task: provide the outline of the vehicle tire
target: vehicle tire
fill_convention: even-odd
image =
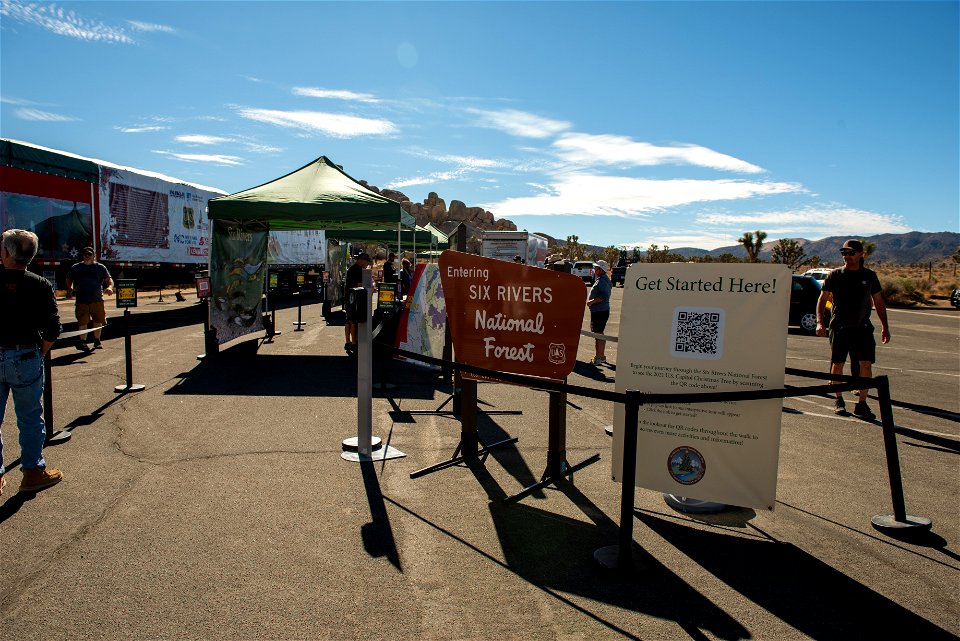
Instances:
[[[810,312],[802,315],[799,320],[799,325],[802,330],[808,333],[815,333],[817,326],[817,316],[815,312]]]

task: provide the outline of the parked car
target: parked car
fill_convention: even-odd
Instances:
[[[625,278],[625,273],[629,265],[639,261],[637,259],[621,257],[611,271],[611,282],[615,288],[618,284],[622,287],[624,286]]]
[[[815,333],[817,325],[817,304],[821,290],[821,285],[814,277],[803,275],[792,275],[792,286],[790,302],[789,325],[798,326],[804,331],[810,333]],[[830,310],[828,309],[825,316],[825,324],[829,323]]]
[[[832,270],[828,268],[813,268],[815,269],[810,269],[802,273],[802,275],[811,277],[815,279],[822,284],[826,278]]]
[[[572,274],[581,278],[585,282],[589,284],[593,284],[595,275],[594,268],[595,264],[591,261],[577,261],[573,266]]]
[[[960,289],[953,289],[950,298],[950,303],[956,308],[960,308]]]

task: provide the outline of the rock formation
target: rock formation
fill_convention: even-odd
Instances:
[[[452,200],[448,208],[445,200],[435,192],[430,192],[422,203],[413,202],[402,192],[390,189],[380,189],[361,179],[360,183],[369,189],[399,203],[401,207],[415,218],[417,225],[422,226],[430,223],[448,233],[458,224],[462,222],[471,228],[483,230],[513,231],[518,229],[512,221],[505,219],[496,219],[492,213],[480,207],[469,207],[462,201]]]

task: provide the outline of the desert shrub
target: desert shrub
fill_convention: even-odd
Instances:
[[[927,298],[925,293],[930,291],[930,282],[925,280],[920,282],[908,277],[881,277],[882,294],[886,303],[890,305],[910,306],[927,303]]]

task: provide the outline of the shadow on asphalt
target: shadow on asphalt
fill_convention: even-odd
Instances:
[[[909,631],[909,637],[920,639],[956,639],[952,634],[835,569],[792,544],[694,529],[647,513],[637,513],[638,520],[705,570],[744,596],[809,637],[821,640],[863,638],[889,638],[894,630]],[[753,636],[763,632],[755,629]]]
[[[361,539],[365,550],[372,558],[386,557],[392,565],[402,572],[402,568],[398,551],[375,467],[375,463],[371,461],[360,461],[360,467],[372,521],[361,526]]]

